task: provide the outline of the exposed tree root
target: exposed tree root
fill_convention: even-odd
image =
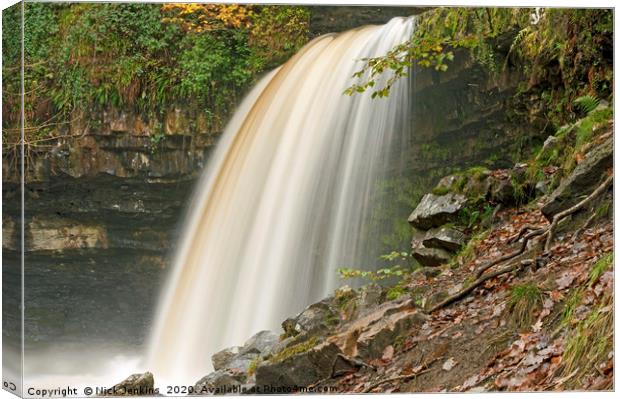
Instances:
[[[546,236],[544,251],[549,252],[554,236],[555,230],[560,221],[578,211],[608,189],[613,182],[613,173],[587,197],[575,205],[555,215],[550,226],[545,228],[539,228],[533,229],[533,226],[529,225],[524,226],[517,236],[517,240],[522,237],[522,242],[520,248],[485,264],[476,271],[476,280],[471,284],[460,291],[432,307],[428,312],[432,313],[437,310],[447,306],[465,297],[474,290],[488,280],[513,271],[526,266],[521,263],[510,264],[493,272],[483,276],[484,272],[496,265],[514,258],[525,252],[528,242],[533,238],[539,236]],[[526,234],[525,231],[532,230]],[[590,218],[586,224],[590,223]]]
[[[487,263],[480,267],[476,272],[476,278],[480,278],[481,275],[487,270],[496,265],[504,262],[514,258],[524,253],[527,247],[528,241],[537,236],[543,235],[546,233],[546,229],[542,228],[539,228],[528,233],[524,236],[520,247],[516,250]],[[521,233],[518,234],[521,235]]]
[[[609,188],[613,182],[613,174],[609,175],[603,183],[586,198],[575,205],[559,213],[554,216],[551,224],[548,230],[547,239],[545,245],[545,252],[548,252],[551,246],[554,236],[555,230],[560,221],[566,217],[576,212],[582,208],[590,202]]]
[[[511,238],[507,241],[510,244],[514,243],[520,240],[528,231],[540,229],[540,226],[538,226],[531,224],[525,224],[521,229],[517,235]]]
[[[435,311],[453,303],[463,298],[473,291],[473,290],[481,285],[488,280],[499,276],[516,270],[523,266],[519,263],[514,263],[516,264],[511,264],[479,278],[471,284],[463,289],[459,292],[447,298],[443,301],[437,304],[430,309],[428,313],[432,313]]]
[[[578,237],[581,233],[587,229],[597,216],[596,212],[593,212],[583,225],[577,230],[575,231],[574,236],[574,237]]]

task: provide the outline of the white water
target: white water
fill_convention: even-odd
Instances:
[[[351,76],[362,67],[362,58],[382,55],[412,35],[413,19],[396,18],[386,25],[365,27],[336,35],[328,35],[315,39],[284,65],[264,78],[246,98],[228,126],[207,168],[194,198],[174,266],[162,296],[148,355],[147,367],[157,378],[179,384],[193,384],[212,369],[210,355],[228,346],[239,345],[256,332],[266,329],[277,330],[284,319],[297,313],[309,304],[329,294],[338,284],[337,268],[371,264],[368,224],[373,206],[373,192],[390,165],[392,150],[407,121],[409,90],[407,79],[402,79],[393,87],[389,98],[372,100],[369,93],[349,97],[342,94],[355,80]]]

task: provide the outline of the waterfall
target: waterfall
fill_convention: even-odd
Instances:
[[[240,345],[253,334],[264,329],[279,330],[282,320],[301,311],[305,306],[330,294],[339,284],[336,268],[370,266],[376,259],[369,220],[375,204],[374,191],[393,163],[395,150],[407,125],[409,90],[407,78],[393,85],[389,98],[372,100],[369,93],[346,96],[343,91],[356,81],[351,76],[363,66],[363,58],[383,55],[395,45],[408,39],[414,28],[414,19],[396,18],[382,26],[367,26],[339,34],[325,35],[313,40],[286,63],[263,78],[246,97],[228,125],[198,186],[168,281],[163,291],[150,343],[147,365],[156,376],[177,383],[193,383],[212,369],[210,355],[226,347]]]

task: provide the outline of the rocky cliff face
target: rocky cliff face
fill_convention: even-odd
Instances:
[[[209,131],[198,113],[186,108],[175,108],[159,118],[132,111],[110,110],[92,115],[87,122],[65,126],[58,134],[62,136],[49,147],[41,147],[28,153],[25,192],[25,277],[29,308],[26,312],[26,335],[41,340],[53,339],[57,342],[71,342],[85,336],[101,339],[106,337],[106,319],[123,319],[118,325],[118,333],[125,342],[140,343],[147,331],[157,295],[196,180],[204,166],[210,148],[215,144],[217,133]],[[9,156],[3,159],[3,271],[5,279],[17,290],[19,286],[20,187],[18,173]],[[7,313],[18,306],[19,292],[5,296]],[[7,328],[7,332],[17,338],[19,317],[15,316],[6,323],[15,323],[15,329]],[[58,286],[71,290],[71,295],[58,295]]]
[[[429,7],[413,7],[381,6],[310,6],[311,15],[310,26],[310,35],[314,37],[324,34],[334,32],[340,32],[366,25],[379,24],[383,24],[395,17],[414,15],[424,12]]]
[[[515,67],[508,66],[498,75],[491,74],[478,64],[465,51],[458,51],[455,60],[445,73],[427,69],[415,71],[412,80],[413,98],[412,105],[411,135],[407,175],[419,179],[423,187],[432,187],[444,176],[455,170],[483,164],[489,167],[510,167],[531,148],[545,139],[554,130],[546,120],[532,112],[523,109],[523,104],[515,100],[519,84],[523,79],[522,71]],[[506,47],[499,40],[498,48]]]

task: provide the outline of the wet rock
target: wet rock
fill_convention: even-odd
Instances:
[[[107,391],[105,396],[151,396],[155,393],[154,388],[154,378],[152,373],[148,372],[141,374],[133,374],[123,381],[113,386],[109,393]]]
[[[559,146],[559,140],[556,136],[550,135],[545,141],[541,150],[537,156],[537,160],[545,159],[549,159],[553,152],[557,150]]]
[[[373,359],[381,357],[386,347],[392,344],[396,338],[406,333],[415,326],[420,326],[427,320],[428,316],[415,309],[411,309],[391,314],[375,323],[361,333],[357,341],[357,354],[363,359]]]
[[[483,175],[477,178],[475,177],[470,177],[464,187],[463,191],[467,197],[471,198],[480,197],[486,197],[487,193],[488,193],[491,186],[491,181],[488,177],[488,170]]]
[[[526,163],[517,163],[515,165],[511,171],[511,178],[515,180],[516,181],[522,182],[525,180],[527,172],[528,164]]]
[[[458,230],[447,227],[442,227],[438,228],[432,229],[426,232],[423,242],[424,247],[429,248],[439,248],[454,252],[458,251],[466,242],[466,238],[465,234]]]
[[[349,320],[356,317],[360,311],[360,307],[358,305],[359,293],[347,285],[343,286],[335,291],[333,305],[330,310],[326,314],[325,324],[329,327],[332,328],[341,323],[341,321]]]
[[[18,234],[15,221],[11,218],[7,217],[3,214],[2,221],[2,248],[7,249],[16,250],[18,246]]]
[[[372,283],[365,286],[360,289],[360,295],[358,301],[358,307],[360,314],[366,313],[370,309],[375,306],[381,303],[383,291],[383,289],[377,284]]]
[[[212,355],[211,360],[215,371],[220,370],[226,368],[232,359],[236,356],[238,356],[240,348],[235,346],[235,347],[226,348]]]
[[[337,313],[333,306],[332,302],[333,298],[327,298],[319,302],[309,306],[294,318],[289,318],[282,323],[282,326],[286,334],[290,336],[294,336],[301,333],[310,334],[316,334],[328,330],[330,326],[326,322],[333,315]]]
[[[336,377],[344,375],[353,372],[357,371],[361,366],[361,362],[357,362],[353,359],[342,356],[337,356],[334,362],[332,370],[332,377]]]
[[[83,224],[69,219],[54,217],[46,217],[40,216],[32,219],[27,225],[27,251],[49,250],[56,251],[66,249],[95,248],[108,248],[108,237],[107,232],[103,226],[94,224]]]
[[[224,393],[237,394],[241,393],[241,386],[246,383],[246,376],[242,373],[237,373],[227,370],[217,370],[200,379],[194,386],[194,390],[193,395],[224,394]],[[245,388],[248,389],[247,385]]]
[[[276,362],[268,361],[262,363],[257,367],[256,374],[256,385],[261,387],[266,386],[288,388],[296,386],[308,386],[320,380],[331,376],[333,366],[337,355],[341,353],[339,348],[333,343],[326,342],[317,345],[301,353],[297,353],[283,359],[279,359]]]
[[[229,371],[246,373],[249,370],[252,363],[256,362],[260,355],[256,353],[243,353],[245,354],[240,354],[234,357],[226,364],[225,369]]]
[[[584,159],[574,170],[569,176],[561,181],[559,186],[550,195],[549,199],[542,208],[542,212],[548,220],[552,220],[554,215],[576,204],[595,189],[606,176],[605,174],[607,170],[613,167],[613,139],[611,137],[600,145],[595,147],[586,154]]]
[[[269,355],[276,347],[279,342],[279,336],[274,332],[265,330],[256,334],[246,341],[243,347],[233,347],[225,349],[216,353],[212,357],[212,363],[216,371],[224,370],[238,372],[247,372],[253,362],[256,362],[259,357],[263,357]]]
[[[537,195],[544,195],[548,193],[548,187],[546,182],[544,181],[538,181],[535,186],[535,191]]]
[[[412,249],[412,255],[421,265],[426,266],[438,266],[446,263],[451,259],[452,254],[445,250],[440,248],[433,248],[420,247]]]
[[[272,331],[264,330],[256,334],[246,341],[246,342],[239,352],[241,354],[266,354],[272,351],[275,346],[279,341],[279,335]]]
[[[386,323],[393,315],[406,313],[411,311],[415,306],[411,299],[401,299],[382,303],[377,306],[372,308],[367,312],[356,319],[347,324],[334,335],[330,336],[327,340],[337,345],[345,356],[353,357],[357,355],[358,344],[358,340],[363,333],[378,323]]]
[[[438,183],[435,188],[440,190],[445,189],[449,190],[450,189],[454,186],[459,179],[459,176],[455,175],[450,175],[443,177]]]
[[[432,194],[426,194],[416,208],[408,218],[409,223],[415,227],[425,230],[443,225],[456,217],[458,213],[465,205],[467,200],[464,195],[452,193],[448,193],[445,195],[439,196]]]
[[[505,204],[509,204],[513,202],[515,196],[515,192],[514,187],[511,182],[509,178],[498,178],[496,179],[492,179],[491,181],[489,193],[490,193],[490,199],[495,202]]]

